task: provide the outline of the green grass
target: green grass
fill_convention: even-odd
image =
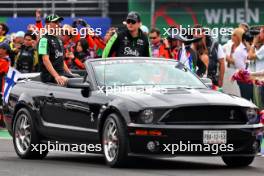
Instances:
[[[5,139],[11,139],[11,137],[8,132],[8,131],[4,129],[0,129],[0,138]]]

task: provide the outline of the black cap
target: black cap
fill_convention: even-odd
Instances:
[[[168,38],[170,41],[177,40],[178,40],[186,44],[187,45],[191,45],[189,44],[194,43],[199,41],[203,38],[201,37],[194,37],[191,35],[187,35],[183,36],[185,35],[175,34],[176,35],[170,34],[168,37]]]
[[[5,49],[6,50],[9,55],[11,51],[11,50],[10,46],[8,46],[10,45],[4,42],[1,42],[0,44],[0,48],[3,49]]]
[[[130,11],[126,19],[126,20],[130,19],[128,20],[133,20],[137,22],[141,22],[140,15],[138,12],[132,11],[131,13]]]
[[[45,20],[46,24],[48,22],[52,22],[63,21],[64,19],[64,18],[59,16],[55,14],[51,15],[48,15]]]

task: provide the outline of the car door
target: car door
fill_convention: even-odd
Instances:
[[[93,92],[90,97],[84,97],[81,92],[81,89],[73,88],[62,87],[57,85],[51,85],[48,90],[48,94],[46,102],[46,108],[48,112],[46,113],[45,120],[49,126],[57,129],[60,131],[57,135],[61,133],[60,137],[67,137],[71,136],[77,139],[85,138],[89,138],[89,140],[98,140],[97,130],[97,126],[99,110],[101,106],[96,97],[97,96],[93,96]],[[73,132],[75,132],[76,136],[72,136]]]

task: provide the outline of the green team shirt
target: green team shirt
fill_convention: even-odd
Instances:
[[[42,37],[39,42],[38,47],[39,60],[40,64],[41,78],[43,82],[52,82],[55,80],[54,79],[50,73],[48,71],[43,63],[42,56],[44,55],[48,55],[49,57],[49,59],[53,67],[59,75],[63,75],[64,73],[64,49],[62,41],[57,37],[55,36],[50,35],[46,35]]]

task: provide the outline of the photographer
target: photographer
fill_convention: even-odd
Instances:
[[[248,59],[250,60],[254,60],[256,64],[255,65],[255,70],[253,71],[259,72],[264,70],[264,34],[264,26],[261,26],[259,32],[259,34],[255,36],[251,45],[250,45],[249,41],[247,44],[248,48]],[[257,95],[262,97],[255,97],[257,98],[261,98],[261,103],[263,106],[264,102],[264,98],[263,93],[264,95],[264,90],[263,86],[259,88],[260,93]]]

